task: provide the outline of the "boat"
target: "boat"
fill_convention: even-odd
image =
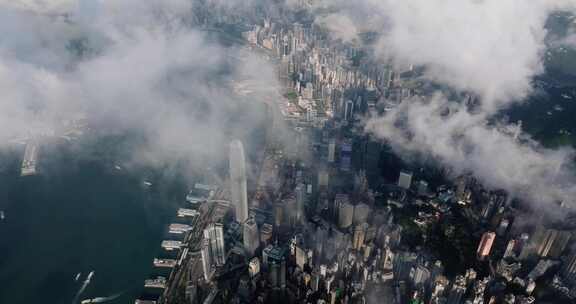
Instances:
[[[108,297],[94,297],[96,298],[82,300],[80,303],[82,304],[97,303],[102,303],[111,301],[117,299],[123,293],[119,293]]]
[[[186,201],[187,201],[192,204],[197,204],[205,201],[209,198],[199,196],[195,194],[194,195],[194,190],[190,190],[188,194],[186,196]]]
[[[80,272],[76,274],[74,281],[78,281],[81,275],[81,272]]]
[[[90,282],[90,281],[92,278],[95,272],[93,271],[91,271],[88,275],[85,281],[86,282]]]
[[[95,297],[97,298],[83,300],[82,299],[81,304],[96,303],[101,303],[106,301],[109,299],[106,297]]]
[[[176,265],[177,261],[172,259],[161,259],[155,258],[153,263],[155,267],[170,268],[174,267]]]
[[[5,213],[2,209],[0,212],[0,220],[4,220],[5,218]]]
[[[155,279],[151,279],[145,280],[145,287],[148,288],[159,288],[164,289],[166,286],[166,278],[160,276]]]

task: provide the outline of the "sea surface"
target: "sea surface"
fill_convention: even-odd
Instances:
[[[123,170],[116,170],[112,164],[95,160],[77,159],[63,151],[63,155],[50,158],[44,156],[43,173],[37,176],[20,177],[17,170],[19,158],[4,155],[4,171],[0,173],[0,208],[5,211],[6,219],[0,223],[0,303],[26,304],[31,303],[71,303],[89,272],[96,272],[80,299],[120,295],[117,299],[108,303],[128,303],[141,293],[144,279],[148,278],[152,272],[152,260],[159,252],[166,225],[175,214],[176,205],[153,188],[144,186],[142,178]],[[73,280],[80,271],[82,277],[77,281]]]

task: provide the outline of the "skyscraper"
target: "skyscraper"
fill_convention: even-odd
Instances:
[[[409,189],[411,185],[412,181],[413,174],[411,172],[405,171],[401,171],[399,176],[398,185],[400,187],[405,189]]]
[[[299,223],[303,221],[305,205],[306,195],[306,188],[305,184],[301,183],[296,186],[295,191],[296,206],[296,210],[294,210],[295,214],[295,219],[297,223]]]
[[[264,223],[261,227],[260,234],[260,242],[264,243],[263,244],[263,246],[265,246],[271,241],[273,232],[273,227],[272,225],[268,223]]]
[[[223,225],[218,223],[210,224],[204,231],[204,239],[208,241],[208,250],[211,257],[212,263],[218,266],[224,265],[225,263],[226,256],[224,240]]]
[[[347,200],[343,200],[345,201],[337,201],[338,205],[338,224],[340,228],[344,229],[349,227],[353,224],[353,220],[354,206]]]
[[[477,251],[477,256],[479,260],[483,260],[489,255],[496,236],[497,235],[493,232],[488,232],[484,233],[480,241]]]
[[[575,285],[576,281],[576,254],[570,254],[566,259],[565,264],[566,266],[562,269],[562,273],[564,277],[570,284]]]
[[[225,261],[225,252],[224,243],[223,228],[221,224],[212,224],[203,231],[204,235],[202,242],[201,251],[202,263],[204,274],[205,279],[209,281],[216,267],[224,265]]]
[[[558,258],[566,247],[569,241],[571,236],[570,232],[566,231],[562,231],[551,229],[547,229],[542,233],[543,235],[538,238],[534,237],[538,240],[537,247],[537,254],[542,257]]]
[[[467,289],[466,286],[466,282],[464,277],[459,275],[456,278],[451,290],[450,291],[448,297],[447,304],[458,304],[463,303],[463,298],[465,294]]]
[[[284,251],[281,247],[277,246],[268,245],[262,252],[263,261],[263,265],[268,269],[269,273],[269,281],[272,288],[279,288],[284,289],[286,286],[286,270],[285,255]]]
[[[413,283],[417,288],[421,288],[423,286],[427,285],[431,276],[430,271],[426,265],[421,264],[417,264],[411,269],[410,273],[410,277]]]
[[[328,145],[328,155],[327,159],[329,163],[333,163],[335,161],[336,149],[336,142],[334,138],[331,138]]]
[[[204,277],[206,281],[209,281],[212,275],[212,268],[213,270],[212,263],[212,257],[210,253],[210,249],[209,242],[206,238],[202,240],[201,250],[201,254],[202,262]]]
[[[244,246],[247,252],[249,257],[252,257],[259,246],[260,237],[258,229],[256,222],[252,216],[244,223],[243,228],[243,238]]]
[[[345,105],[344,114],[344,120],[348,121],[351,120],[354,114],[354,103],[352,100],[348,100]]]
[[[367,204],[361,203],[355,206],[354,205],[353,224],[358,225],[365,223],[366,223],[371,212],[371,208]]]
[[[417,191],[418,195],[427,195],[428,193],[428,182],[422,180],[418,182],[418,186]]]
[[[239,140],[235,140],[230,143],[230,151],[229,155],[230,165],[231,200],[235,208],[236,220],[242,224],[248,219],[248,208],[247,189],[245,160],[243,144]]]
[[[364,223],[359,225],[358,225],[354,228],[353,239],[353,248],[356,250],[360,250],[364,244],[366,233],[367,228],[368,224]]]
[[[250,277],[254,277],[260,273],[260,260],[257,258],[259,257],[255,257],[251,259],[249,263],[249,271]]]

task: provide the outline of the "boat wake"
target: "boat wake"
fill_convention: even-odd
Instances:
[[[76,294],[72,302],[72,304],[76,304],[79,300],[81,295],[85,290],[90,283],[92,278],[94,274],[94,271],[91,271],[86,278],[82,284],[82,285]]]

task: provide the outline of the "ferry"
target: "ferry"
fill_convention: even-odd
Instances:
[[[191,209],[181,208],[178,211],[178,217],[195,217],[199,215],[199,212],[195,210]]]
[[[171,268],[175,266],[177,262],[176,260],[170,259],[161,259],[155,258],[153,263],[155,267]]]
[[[187,201],[192,204],[197,204],[203,202],[207,200],[208,199],[204,197],[200,197],[195,195],[194,194],[192,189],[186,196],[186,201]]]
[[[83,300],[82,299],[81,304],[96,303],[100,303],[104,302],[108,300],[108,298],[104,297],[95,297],[97,298]]]
[[[162,241],[161,247],[169,251],[177,249],[180,249],[183,245],[181,241],[167,240],[163,240],[165,241]]]
[[[155,279],[151,279],[145,280],[145,287],[148,288],[159,288],[164,289],[166,286],[166,278],[160,276]]]

